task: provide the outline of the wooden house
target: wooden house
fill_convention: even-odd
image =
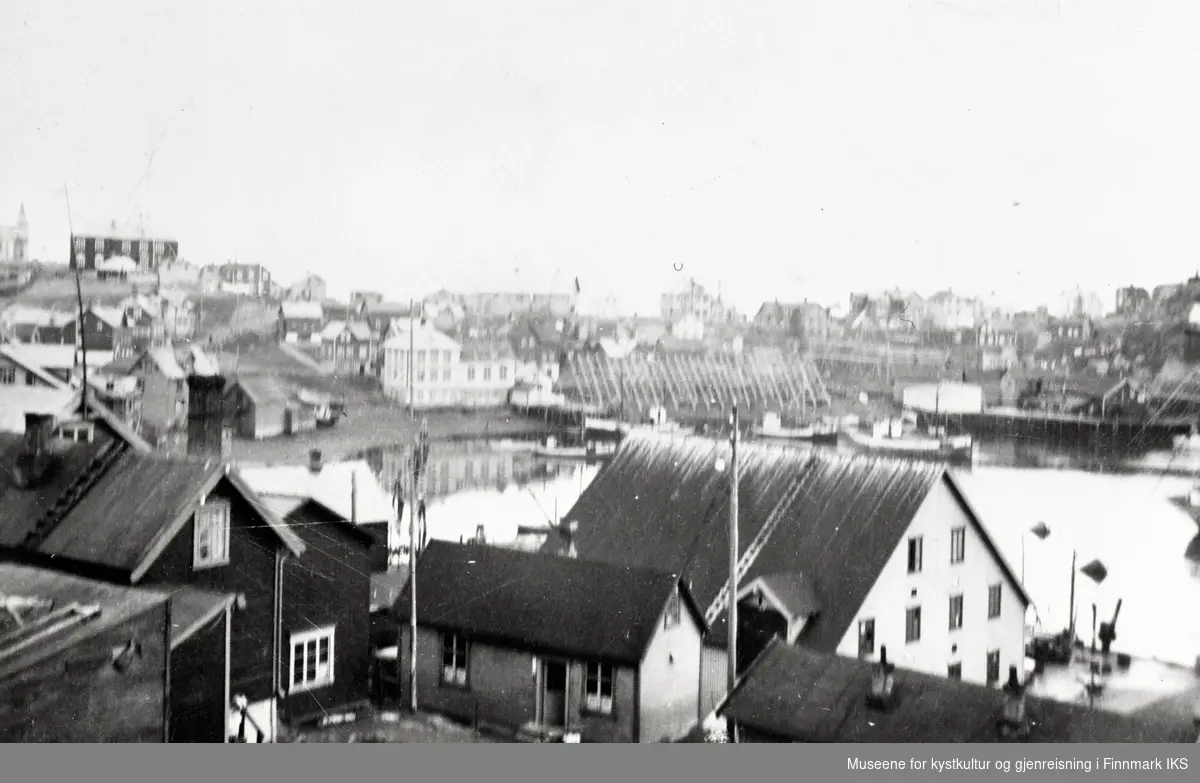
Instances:
[[[749,443],[738,446],[741,466],[739,534],[744,550],[739,601],[751,604],[739,617],[739,640],[760,642],[785,629],[787,639],[823,652],[872,658],[887,644],[898,665],[942,676],[953,665],[968,682],[996,683],[1007,665],[1023,665],[1027,594],[953,476],[944,465],[858,455],[851,456],[786,449]],[[625,437],[617,452],[566,516],[570,550],[584,558],[628,566],[670,569],[686,579],[709,624],[702,671],[704,714],[708,714],[727,693],[726,585],[729,570],[726,527],[712,521],[728,517],[728,479],[715,465],[726,457],[725,444],[715,440],[636,431]],[[738,673],[760,651],[748,645],[738,650]],[[758,601],[754,590],[761,584],[788,586],[768,591],[774,600]],[[548,550],[563,551],[563,542],[547,541]]]
[[[480,726],[535,739],[577,732],[583,742],[666,742],[685,736],[700,718],[699,669],[704,621],[685,584],[673,573],[479,545],[432,541],[423,552],[417,566],[421,581],[417,596],[417,685],[423,707]],[[400,628],[401,687],[407,690],[411,642],[408,623],[410,602],[407,589],[394,606]]]
[[[187,374],[177,358],[174,349],[169,346],[161,346],[143,352],[135,361],[131,372],[142,381],[142,420],[152,430],[154,439],[186,427],[188,397]]]
[[[127,336],[123,313],[120,309],[95,306],[90,306],[84,311],[82,332],[84,339],[84,348],[89,351],[116,352]],[[63,344],[77,345],[79,341],[79,319],[75,318],[63,326]]]
[[[225,391],[225,407],[227,419],[235,435],[242,438],[259,440],[285,434],[285,420],[292,403],[285,390],[270,376],[238,376],[229,382]]]
[[[74,397],[74,392],[63,380],[41,368],[28,346],[12,344],[0,344],[0,431],[24,432],[25,414],[30,413],[57,415],[65,409]]]
[[[324,313],[320,301],[284,301],[280,307],[278,317],[278,338],[280,342],[297,343],[310,343],[319,341],[324,319]]]
[[[324,362],[333,365],[335,374],[360,376],[375,375],[378,363],[379,338],[364,321],[331,321],[321,332],[321,357]]]
[[[263,501],[223,459],[224,440],[219,404],[223,378],[192,384],[187,458],[169,458],[120,439],[89,443],[52,442],[44,429],[30,428],[23,441],[2,443],[6,464],[0,478],[0,546],[10,558],[121,584],[181,587],[238,596],[229,639],[229,690],[235,703],[244,701],[253,732],[271,739],[288,719],[286,694],[296,659],[288,644],[300,610],[315,629],[357,622],[359,613],[365,617],[369,574],[346,549],[326,548],[351,566],[331,574],[321,552],[304,560],[308,548],[303,538]],[[185,692],[210,692],[220,661],[199,653],[186,668],[172,666],[171,681]],[[231,709],[229,733],[237,731],[243,712]],[[10,477],[13,466],[27,466],[20,482]],[[329,701],[323,705],[332,716],[341,705]],[[338,586],[334,594],[320,593],[328,583]],[[307,603],[304,596],[324,595],[319,603]],[[329,647],[325,664],[338,653]],[[345,654],[357,655],[352,641]],[[215,642],[208,647],[209,656],[216,653]],[[325,687],[309,683],[309,691]],[[363,544],[362,560],[370,556]]]
[[[407,319],[414,308],[408,303],[381,301],[365,301],[362,305],[360,317],[367,322],[372,332],[381,335],[381,339],[385,339],[394,319]]]
[[[171,633],[170,598],[168,592],[121,587],[18,564],[4,563],[0,565],[0,742],[165,742],[168,737],[168,665]]]
[[[988,687],[788,645],[776,640],[751,664],[718,714],[735,724],[740,743],[999,743],[1196,743],[1200,728],[1189,716],[1171,717],[1168,711],[1152,711],[1147,715],[1126,715],[1073,703],[1055,701],[1026,694],[1014,665],[1010,668],[1003,688]]]

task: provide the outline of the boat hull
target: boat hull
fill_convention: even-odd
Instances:
[[[881,438],[850,430],[844,432],[853,445],[864,451],[881,455],[954,461],[962,460],[969,461],[973,454],[973,440],[966,438],[951,440],[932,438]]]
[[[752,432],[757,439],[796,442],[807,442],[817,444],[834,445],[839,442],[839,432],[835,430],[815,430],[811,428],[786,429],[767,431],[760,427],[756,427]]]

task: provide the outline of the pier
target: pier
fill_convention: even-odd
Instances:
[[[978,439],[1003,439],[1014,438],[1035,439],[1053,446],[1072,447],[1087,446],[1117,449],[1170,449],[1174,435],[1189,433],[1196,419],[1180,417],[1151,419],[1111,417],[1105,418],[1074,414],[995,407],[976,413],[936,415],[918,413],[918,424],[931,424],[935,418],[950,429],[970,434]]]

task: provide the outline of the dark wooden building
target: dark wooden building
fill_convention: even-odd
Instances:
[[[108,229],[71,234],[69,264],[71,269],[95,270],[97,262],[118,256],[130,258],[136,262],[140,269],[156,270],[161,263],[179,259],[179,244],[176,240],[150,237],[141,232],[122,230],[113,222]]]
[[[0,563],[0,721],[0,742],[163,742],[167,739],[169,638],[171,633],[170,598],[166,592],[121,587],[18,564]]]

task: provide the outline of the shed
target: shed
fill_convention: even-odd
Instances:
[[[266,376],[239,376],[230,381],[225,391],[226,414],[235,434],[239,437],[250,439],[262,439],[285,434],[287,416],[292,404],[284,390],[273,378]]]

